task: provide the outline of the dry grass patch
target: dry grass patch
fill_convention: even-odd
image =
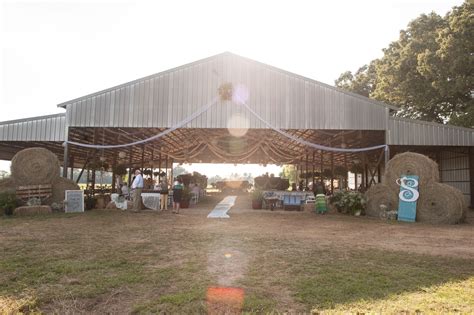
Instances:
[[[228,220],[211,220],[206,217],[213,205],[221,199],[206,199],[203,206],[185,210],[181,214],[148,212],[135,214],[121,211],[94,211],[81,214],[54,214],[49,216],[0,219],[0,296],[1,312],[41,311],[47,313],[139,313],[206,313],[206,292],[209,287],[224,286],[243,288],[245,292],[243,312],[250,313],[323,311],[327,313],[354,312],[395,312],[420,310],[428,313],[445,312],[471,312],[474,304],[474,251],[471,245],[474,234],[472,226],[439,227],[426,225],[384,224],[378,221],[337,216],[318,216],[308,213],[256,211],[245,209],[250,202],[240,197]]]

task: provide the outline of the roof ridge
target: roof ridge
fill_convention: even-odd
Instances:
[[[0,125],[11,124],[20,122],[24,122],[29,121],[43,119],[52,118],[62,116],[66,117],[66,113],[65,112],[63,113],[59,113],[46,115],[30,117],[17,119],[10,120],[4,121],[0,121]]]
[[[77,101],[83,99],[99,95],[134,83],[153,78],[157,76],[176,71],[182,68],[190,67],[190,66],[202,63],[209,60],[217,58],[221,56],[231,56],[239,58],[249,62],[257,63],[259,65],[272,70],[305,80],[335,91],[341,93],[367,101],[376,105],[382,106],[394,110],[398,110],[399,108],[395,106],[351,92],[342,89],[295,73],[283,69],[258,61],[246,57],[227,51],[192,62],[183,65],[159,72],[124,83],[92,93],[60,103],[56,106],[65,108],[66,105]]]

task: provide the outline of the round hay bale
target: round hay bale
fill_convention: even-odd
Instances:
[[[380,205],[383,204],[387,206],[387,210],[394,210],[398,209],[398,201],[397,192],[392,189],[384,184],[377,184],[370,187],[365,194],[366,200],[366,208],[365,212],[367,216],[379,217],[381,209],[380,210]]]
[[[52,184],[59,176],[60,166],[57,156],[47,149],[36,147],[34,148],[27,148],[17,153],[13,158],[11,162],[11,174],[15,181],[24,185]]]
[[[463,194],[457,189],[449,185],[438,183],[433,183],[420,190],[420,197],[418,201],[416,219],[417,221],[435,224],[454,224],[462,222],[465,218],[467,211]]]
[[[3,179],[0,180],[0,193],[6,192],[15,193],[16,187],[17,186],[15,181],[10,177]]]
[[[62,204],[62,203],[65,199],[65,191],[68,190],[80,190],[80,188],[75,182],[75,181],[62,177],[57,177],[59,178],[55,179],[52,185],[52,196],[45,201],[45,203],[50,205],[54,203]]]
[[[419,175],[419,185],[420,189],[429,184],[435,182],[439,182],[439,172],[437,163],[426,156],[421,154],[410,152],[398,154],[387,163],[383,183],[395,191],[398,192],[400,188],[396,181],[402,175]]]

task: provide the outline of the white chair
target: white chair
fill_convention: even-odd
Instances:
[[[199,194],[194,192],[191,192],[191,204],[197,204],[199,200]]]

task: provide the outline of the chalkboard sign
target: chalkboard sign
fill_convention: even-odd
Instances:
[[[65,212],[84,212],[84,191],[80,190],[66,190],[65,193]]]

